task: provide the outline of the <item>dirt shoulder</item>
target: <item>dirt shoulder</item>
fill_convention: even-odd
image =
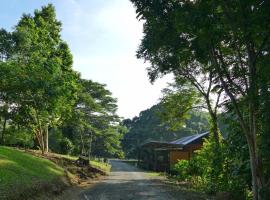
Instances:
[[[13,199],[22,199],[45,200],[58,199],[58,196],[68,195],[68,198],[73,199],[71,195],[77,194],[77,192],[82,191],[86,188],[89,188],[89,186],[103,179],[103,177],[107,176],[107,172],[100,169],[91,165],[81,165],[76,162],[76,159],[71,159],[66,156],[63,156],[58,154],[48,153],[44,155],[37,151],[27,151],[27,153],[37,157],[43,158],[51,161],[64,170],[64,175],[55,180],[48,182],[41,182],[33,183],[31,187],[26,191],[21,192],[22,195],[17,196],[21,198],[10,198]],[[20,188],[15,187],[17,191]],[[24,152],[24,150],[20,150]]]

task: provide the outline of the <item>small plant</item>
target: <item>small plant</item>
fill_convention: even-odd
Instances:
[[[176,172],[176,175],[179,180],[184,180],[182,181],[190,180],[191,177],[190,172],[190,168],[189,161],[185,160],[179,160],[174,166],[173,170]]]
[[[60,141],[59,146],[60,144],[61,153],[66,154],[70,154],[72,151],[74,147],[74,146],[71,141],[67,138],[64,138]]]

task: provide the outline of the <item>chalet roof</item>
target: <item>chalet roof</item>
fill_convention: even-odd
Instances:
[[[167,142],[151,141],[149,142],[147,142],[141,145],[141,147],[146,148],[182,148],[182,146],[178,144],[174,144]]]
[[[191,143],[208,135],[210,133],[208,132],[204,132],[206,133],[197,134],[189,136],[184,137],[174,141],[168,142],[153,141],[147,142],[141,145],[141,147],[145,148],[166,149],[173,148],[171,149],[180,148],[180,149],[187,145]]]
[[[192,142],[197,140],[198,139],[203,138],[203,137],[208,135],[209,133],[210,132],[206,132],[204,133],[198,134],[184,137],[174,141],[168,143],[173,144],[178,144],[184,146]]]

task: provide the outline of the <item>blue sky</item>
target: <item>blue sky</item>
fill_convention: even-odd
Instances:
[[[74,60],[74,69],[80,72],[83,78],[90,79],[107,85],[108,88],[118,100],[118,114],[123,117],[133,117],[141,111],[150,107],[157,102],[161,95],[161,90],[171,78],[167,77],[157,81],[153,86],[149,83],[146,70],[147,64],[135,57],[136,51],[142,37],[142,22],[137,22],[135,9],[129,0],[50,0],[2,0],[0,10],[1,27],[11,30],[18,21],[23,13],[30,13],[44,5],[51,3],[56,7],[57,17],[62,23],[62,33],[63,39],[70,45]]]

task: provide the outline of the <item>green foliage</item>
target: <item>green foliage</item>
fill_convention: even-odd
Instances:
[[[172,170],[177,174],[177,179],[187,181],[185,180],[189,180],[191,178],[189,170],[190,170],[189,161],[185,160],[179,160],[174,166]]]
[[[72,114],[61,127],[63,134],[63,136],[69,138],[75,146],[73,154],[89,153],[93,156],[106,157],[121,157],[122,155],[120,140],[122,137],[125,131],[119,124],[119,118],[115,113],[117,109],[116,99],[111,96],[111,92],[107,90],[105,85],[89,80],[84,80],[79,80],[80,89],[78,93],[78,98],[73,108]]]
[[[151,108],[141,112],[138,117],[134,117],[133,119],[125,119],[122,124],[127,127],[127,132],[124,136],[122,143],[123,149],[125,153],[126,157],[133,158],[137,158],[137,149],[139,145],[146,142],[151,140],[158,141],[170,141],[178,139],[182,137],[207,131],[208,127],[208,115],[203,112],[189,112],[188,116],[186,120],[180,120],[183,126],[177,130],[172,130],[170,124],[165,122],[162,119],[163,112],[166,111],[161,103],[151,107]]]
[[[201,99],[198,93],[194,87],[192,85],[188,84],[180,85],[176,83],[172,85],[172,89],[168,88],[163,91],[164,95],[161,101],[162,106],[163,108],[159,114],[162,121],[166,122],[170,127],[173,130],[177,130],[181,129],[185,125],[185,121],[190,118],[191,112],[189,111],[194,110],[195,110],[196,107],[199,113],[200,112],[199,108],[200,108]]]
[[[14,146],[28,148],[33,148],[34,146],[34,139],[32,134],[29,134],[29,130],[22,128],[22,127],[18,129],[14,126],[10,126],[7,130],[6,133],[5,144],[10,146]]]
[[[61,38],[61,23],[57,21],[54,7],[50,4],[40,10],[36,10],[33,15],[23,15],[15,28],[14,32],[10,33],[12,38],[5,41],[14,45],[8,45],[13,48],[9,51],[2,48],[2,54],[8,54],[1,63],[1,73],[5,74],[2,87],[0,88],[3,105],[8,107],[9,113],[1,115],[6,119],[12,118],[12,121],[32,131],[35,135],[42,151],[45,151],[45,139],[46,131],[49,126],[57,125],[71,109],[70,109],[76,98],[77,82],[78,75],[72,69],[72,57],[69,49],[67,45]]]
[[[92,165],[95,167],[96,167],[108,173],[109,172],[110,172],[111,167],[112,166],[107,163],[103,162],[102,162],[99,160],[91,160],[90,163]]]
[[[219,185],[222,181],[220,181],[222,170],[223,148],[223,144],[220,140],[220,147],[218,148],[214,139],[213,134],[210,134],[210,138],[205,140],[203,144],[203,148],[197,152],[194,159],[191,161],[191,165],[195,173],[200,174],[201,180],[200,187],[204,189],[204,191],[206,191],[210,193],[215,193],[220,190]]]
[[[249,194],[249,187],[246,178],[250,178],[250,173],[248,168],[244,168],[249,166],[247,162],[241,164],[240,160],[236,161],[233,153],[238,153],[239,156],[243,152],[238,152],[238,148],[233,150],[231,145],[229,145],[228,141],[220,141],[220,148],[217,149],[213,136],[210,136],[210,138],[205,140],[204,144],[202,149],[197,151],[190,161],[182,160],[177,163],[174,167],[175,173],[176,171],[176,176],[179,180],[183,180],[191,182],[193,187],[199,190],[212,194],[219,192],[229,192],[233,199],[247,199]],[[218,150],[218,153],[215,152]]]
[[[268,187],[265,180],[268,176],[263,166],[269,164],[269,159],[266,155],[267,137],[266,131],[269,133],[266,123],[269,122],[269,110],[264,106],[269,104],[269,62],[270,54],[269,23],[266,22],[270,20],[269,10],[270,6],[269,1],[249,1],[245,0],[233,1],[222,0],[216,1],[156,1],[130,0],[135,5],[138,18],[144,20],[144,36],[137,53],[138,57],[150,61],[149,74],[152,81],[161,75],[172,72],[176,75],[194,83],[199,82],[201,77],[208,77],[209,85],[213,84],[215,88],[220,88],[219,91],[224,91],[225,104],[232,104],[231,108],[236,117],[235,119],[239,124],[245,137],[247,145],[250,150],[250,162],[252,174],[253,191],[255,200],[265,198],[263,194],[259,190],[264,190]],[[202,87],[197,87],[198,90],[202,90]],[[210,116],[212,114],[209,109]]]
[[[123,155],[121,147],[120,140],[122,137],[122,136],[118,130],[113,127],[105,130],[104,131],[101,136],[96,136],[93,142],[93,149],[92,151],[93,155],[100,157],[107,157],[105,158],[115,157],[119,158]]]
[[[117,100],[113,98],[111,92],[107,90],[105,85],[89,80],[85,80],[80,78],[79,74],[72,69],[73,62],[71,53],[67,43],[61,39],[61,22],[57,20],[55,10],[52,4],[49,4],[31,14],[24,14],[15,27],[13,32],[9,33],[3,29],[0,30],[0,72],[1,80],[0,89],[0,119],[1,135],[0,142],[12,145],[18,145],[29,146],[29,140],[33,139],[39,146],[43,152],[47,150],[46,139],[49,131],[49,138],[51,150],[61,153],[71,153],[76,154],[85,153],[89,151],[94,154],[105,156],[115,156],[120,157],[124,155],[121,151],[121,146],[119,141],[123,134],[119,123],[119,118],[116,114],[117,106]],[[22,130],[10,134],[6,128],[11,124]]]
[[[74,146],[71,141],[67,138],[62,138],[64,139],[60,140],[59,144],[60,148],[60,152],[63,154],[70,154],[72,151],[74,147]]]

